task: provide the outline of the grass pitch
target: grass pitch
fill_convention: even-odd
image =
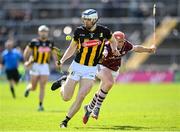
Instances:
[[[63,120],[66,113],[71,104],[75,97],[69,102],[63,102],[59,94],[59,90],[52,92],[50,89],[50,82],[46,88],[46,93],[44,102],[45,112],[37,112],[38,104],[38,100],[39,88],[35,92],[31,92],[28,98],[24,98],[25,83],[20,83],[16,88],[16,92],[17,98],[13,100],[7,83],[0,82],[0,131],[74,131],[118,131],[180,131],[180,84],[116,84],[110,92],[103,104],[102,107],[99,118],[98,120],[90,119],[87,125],[82,124],[82,119],[84,112],[82,107],[78,113],[72,119],[69,123],[67,129],[60,129],[59,126],[60,121]],[[98,84],[96,84],[91,92],[87,97],[83,103],[83,106],[90,101],[98,87]]]

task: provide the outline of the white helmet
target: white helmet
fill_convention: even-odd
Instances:
[[[81,18],[84,19],[91,19],[91,20],[93,23],[94,25],[98,20],[98,14],[96,10],[92,9],[88,9],[84,11],[83,10]]]

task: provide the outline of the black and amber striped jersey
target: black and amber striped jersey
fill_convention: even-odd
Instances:
[[[74,38],[73,36],[74,42],[75,40],[78,45],[77,48],[78,49],[76,54],[75,61],[76,62],[83,65],[92,66],[96,66],[101,58],[102,57],[102,53],[104,49],[104,44],[106,39],[107,40],[111,39],[112,35],[111,31],[106,27],[99,25],[98,24],[96,28],[94,31],[90,31],[88,30],[83,26],[78,27],[75,31],[74,34]]]
[[[53,51],[54,46],[54,42],[49,40],[43,41],[37,38],[38,39],[33,39],[29,44],[28,46],[32,49],[33,52],[32,55],[35,63],[42,64],[50,63],[49,62],[51,54],[52,49]]]

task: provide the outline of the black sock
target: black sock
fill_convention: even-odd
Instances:
[[[39,106],[42,106],[42,102],[39,102]]]
[[[15,93],[14,88],[11,84],[10,88],[13,98],[17,97],[15,95]]]
[[[67,116],[66,117],[64,121],[63,119],[63,122],[68,123],[68,122],[71,118]]]

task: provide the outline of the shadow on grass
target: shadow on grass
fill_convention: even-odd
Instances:
[[[104,126],[94,126],[80,127],[75,127],[75,129],[83,129],[81,128],[91,129],[96,130],[94,129],[108,130],[149,130],[152,128],[140,126],[133,126],[125,125],[123,126],[108,126],[110,127]]]

